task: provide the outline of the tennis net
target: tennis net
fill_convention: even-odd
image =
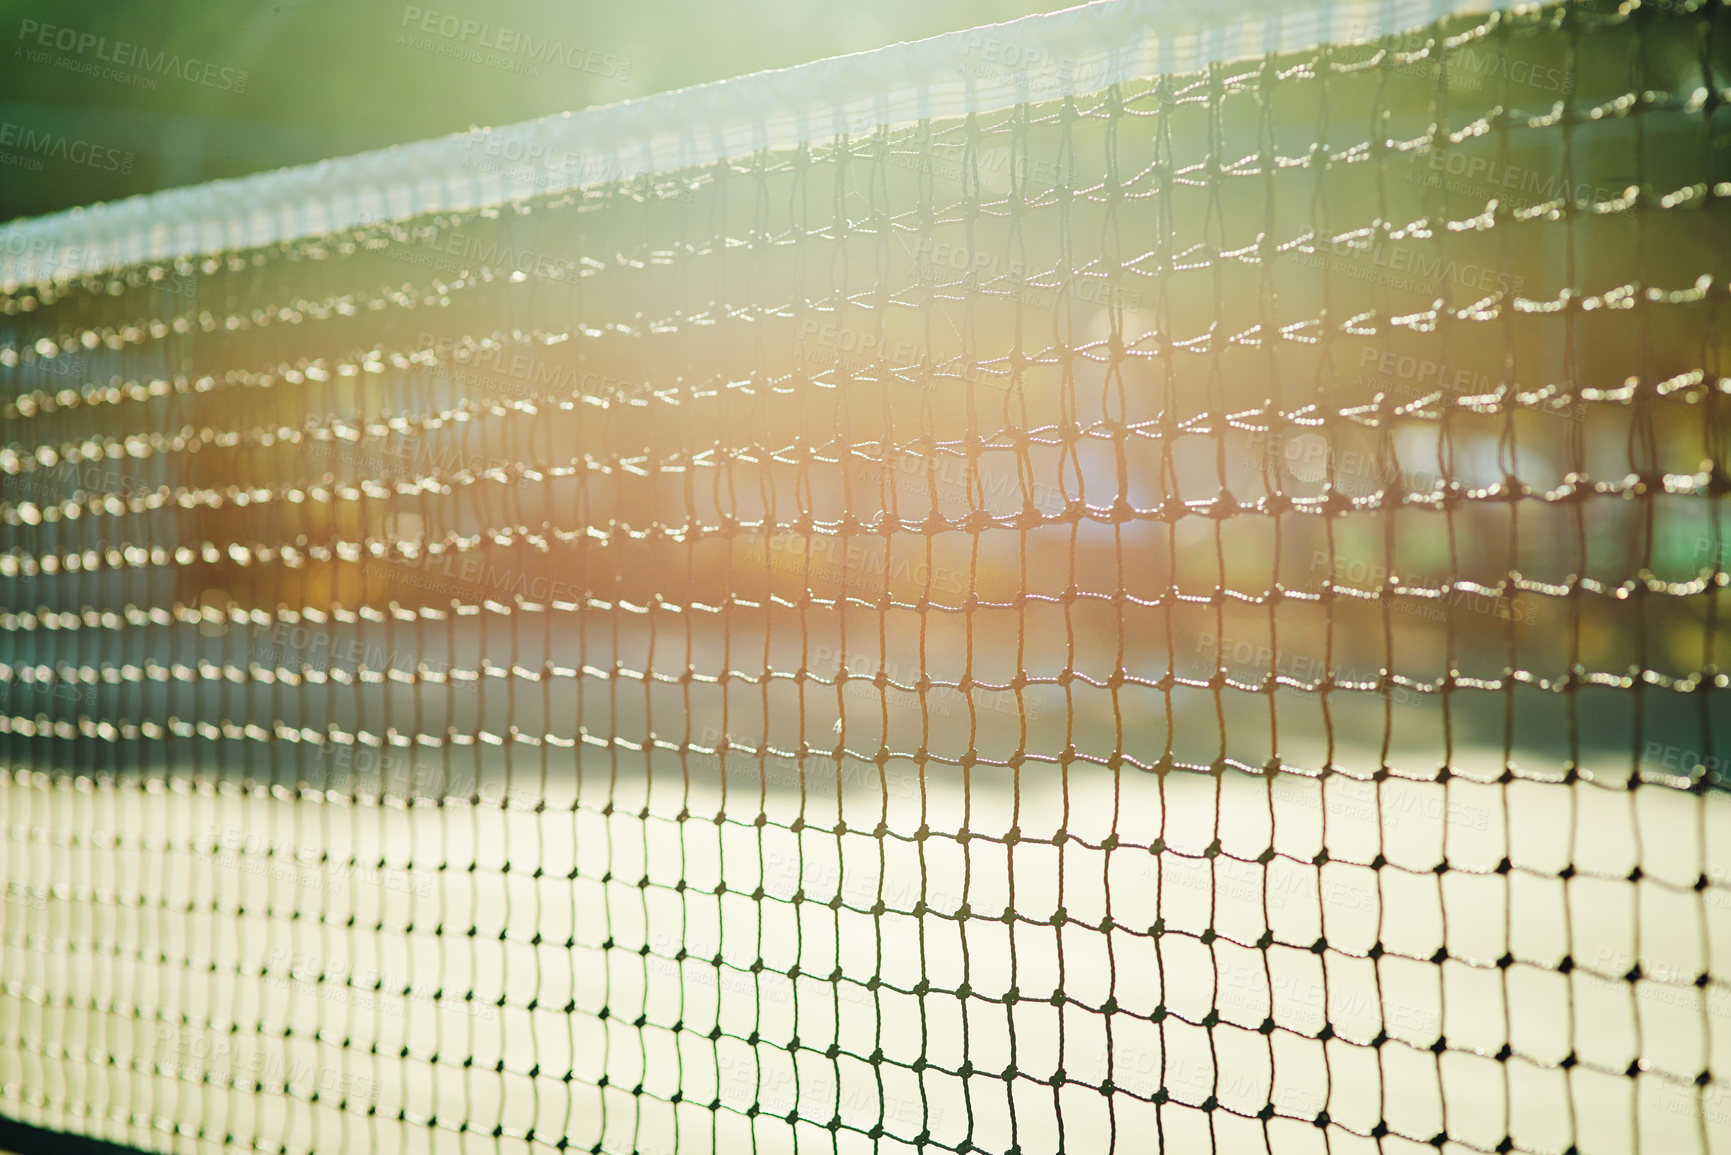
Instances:
[[[1703,1152],[1727,1147],[1731,812],[1720,793],[1731,745],[1722,654],[1731,384],[1723,368],[1730,23],[1721,4],[1178,6],[1108,3],[581,113],[23,223],[0,231],[0,528],[1,1114],[31,1127],[158,1151],[1344,1151]]]

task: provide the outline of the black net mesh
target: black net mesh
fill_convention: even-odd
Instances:
[[[163,1151],[1357,1151],[1704,1152],[1730,1148],[1731,811],[1715,790],[1731,751],[1721,650],[1727,569],[1726,95],[1731,25],[1720,5],[1555,6],[1233,65],[503,205],[81,279],[6,287],[0,329],[5,431],[0,614],[0,1111],[28,1123]],[[474,162],[527,174],[582,158],[493,156],[479,135]]]

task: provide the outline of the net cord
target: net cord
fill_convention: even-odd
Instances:
[[[1073,8],[606,105],[243,177],[172,189],[15,222],[0,229],[0,288],[14,293],[20,285],[275,244],[428,213],[471,211],[521,199],[709,164],[922,120],[991,113],[1033,101],[1090,95],[1136,77],[1191,72],[1213,65],[1410,32],[1454,14],[1487,13],[1514,7],[1509,0],[1350,0],[1294,5],[1278,0],[1100,0]]]

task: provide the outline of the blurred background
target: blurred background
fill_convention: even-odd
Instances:
[[[0,221],[279,167],[625,99],[1070,6],[1057,0],[887,0],[857,9],[783,0],[714,5],[665,0],[620,5],[534,0],[239,0],[183,0],[127,5],[31,0],[2,4],[6,67],[0,70]]]
[[[378,717],[473,732],[497,711],[550,733],[741,735],[724,702],[667,682],[636,706],[570,693],[530,714],[512,677],[434,695],[408,673],[584,666],[591,651],[649,671],[657,631],[715,628],[690,660],[711,672],[741,669],[726,630],[760,638],[775,610],[699,623],[634,612],[626,642],[610,619],[489,614],[429,637],[427,612],[486,603],[785,604],[789,648],[761,660],[803,670],[807,647],[828,646],[821,704],[752,702],[759,740],[791,749],[845,721],[840,673],[900,684],[902,750],[922,746],[921,675],[960,685],[970,651],[965,621],[1027,648],[990,654],[996,706],[1037,717],[1034,732],[968,736],[958,713],[946,740],[993,758],[1062,747],[1074,716],[1103,744],[1200,766],[1298,757],[1293,721],[1276,744],[1262,678],[1335,676],[1370,713],[1344,727],[1368,742],[1397,730],[1427,764],[1451,734],[1555,763],[1577,737],[1629,766],[1653,749],[1705,753],[1703,696],[1644,690],[1643,673],[1686,686],[1726,643],[1718,597],[1675,594],[1723,567],[1722,509],[1676,479],[1723,462],[1728,412],[1706,383],[1726,356],[1711,296],[1654,308],[1514,309],[1497,325],[1396,323],[1447,301],[1457,311],[1501,292],[1543,303],[1640,284],[1681,292],[1722,261],[1699,244],[1726,211],[1564,214],[1366,242],[1375,221],[1472,220],[1495,197],[1524,212],[1555,198],[1609,204],[1634,182],[1660,193],[1731,177],[1720,139],[1731,107],[1675,104],[1558,127],[1556,101],[1611,108],[1630,89],[1682,94],[1731,68],[1731,45],[1717,24],[1655,19],[1647,29],[1611,22],[1576,45],[1534,20],[1456,51],[1442,91],[1429,65],[1368,68],[1375,44],[1339,51],[1325,80],[1293,71],[1271,101],[1246,70],[1212,119],[1198,95],[1136,90],[1120,125],[1098,97],[1066,128],[1049,109],[1024,133],[1007,113],[889,134],[872,161],[676,174],[535,207],[397,223],[319,242],[156,268],[22,299],[0,325],[16,329],[17,445],[104,437],[101,465],[48,456],[20,462],[0,545],[33,558],[105,543],[200,548],[184,562],[34,572],[16,586],[15,607],[195,606],[204,617],[146,639],[226,675],[64,686],[58,672],[9,693],[22,716],[255,717],[370,731]],[[37,213],[575,109],[1026,15],[1031,5],[885,3],[854,13],[761,0],[722,12],[655,4],[606,11],[521,2],[462,8],[294,0],[210,9],[11,8],[0,147],[6,215]],[[1433,688],[1448,674],[1495,684],[1511,668],[1560,683],[1575,669],[1604,677],[1571,697],[1525,680],[1444,708],[1443,694],[1408,695],[1397,727],[1376,682],[1385,670]],[[144,405],[61,406],[71,384],[204,375],[223,386],[154,393]],[[1249,333],[1271,318],[1317,339],[1176,356],[1160,334]],[[1338,163],[1198,181],[1212,157],[1251,158],[1270,141],[1286,159],[1325,146]],[[265,672],[368,666],[356,695],[280,694]],[[332,607],[373,617],[305,642],[260,634],[261,623]],[[1418,141],[1440,117],[1459,137],[1446,149],[1351,163],[1376,130]],[[870,647],[811,632],[806,601],[852,598]],[[988,602],[927,652],[926,593],[949,605],[975,591]],[[1067,382],[1054,355],[1007,379],[1022,344],[1094,350]],[[1515,573],[1562,590],[1574,574],[1596,584],[1593,598],[1491,594]],[[1336,761],[1319,695],[1304,689],[1311,766]],[[1337,238],[1264,265],[1245,259],[1264,235]],[[718,238],[795,237],[736,272]],[[877,521],[918,529],[805,535],[809,519]],[[44,670],[62,639],[19,630],[16,654]],[[1584,518],[1552,494],[1580,474],[1601,483]],[[13,734],[11,749],[63,766],[59,736]],[[1529,401],[1481,411],[1437,400],[1493,393],[1503,381]],[[1311,598],[1220,604],[1211,594],[1281,586]],[[1680,386],[1636,407],[1620,389],[1635,374]],[[1272,513],[1334,487],[1339,516]],[[1164,437],[1162,422],[1219,412],[1242,420]],[[1503,131],[1468,130],[1494,101],[1519,112]],[[1139,598],[1063,608],[1069,586]],[[1017,430],[1087,429],[1070,451]],[[1156,253],[1240,253],[1223,271]],[[1371,596],[1389,583],[1450,591],[1450,598]],[[1070,502],[1146,514],[1070,521]],[[1491,494],[1436,509],[1443,481]],[[1205,508],[1223,490],[1255,512],[1216,518]],[[895,638],[875,629],[879,597],[897,598]],[[834,458],[759,451],[812,444],[848,447]],[[110,743],[79,734],[80,756],[106,765]],[[678,317],[744,301],[718,325]],[[1530,501],[1491,500],[1503,483],[1532,486]],[[896,227],[864,230],[877,197]],[[184,442],[120,451],[145,432]],[[1366,500],[1383,487],[1414,497],[1388,506]],[[1074,670],[1095,681],[1070,693],[1057,680]],[[330,766],[271,767],[316,781]],[[1025,497],[1038,528],[1011,528]],[[1058,291],[1060,264],[1090,272]],[[1041,680],[1017,698],[1011,672]],[[1166,590],[1197,598],[1168,613]]]
[[[1662,9],[1632,21],[1526,16],[1479,40],[1468,16],[1437,26],[1448,70],[1362,45],[1086,97],[937,123],[606,186],[0,294],[0,768],[9,937],[0,942],[0,1113],[148,1145],[420,1150],[411,1120],[463,1121],[455,1149],[500,1155],[505,1130],[608,1151],[691,1151],[674,1126],[694,1109],[718,1150],[836,1150],[836,1126],[1000,1151],[1108,1148],[1162,1087],[1171,1150],[1256,1150],[1228,1129],[1270,1107],[1305,1151],[1380,1127],[1477,1150],[1700,1151],[1725,1148],[1721,1048],[1729,799],[1623,783],[1723,779],[1731,711],[1695,686],[1731,647],[1726,591],[1731,332],[1722,322],[1727,198],[1670,194],[1731,185],[1731,103],[1693,96],[1731,73],[1731,18]],[[131,8],[3,5],[11,47],[0,83],[0,220],[501,124],[1021,16],[1049,4],[613,6],[192,2]],[[844,1109],[838,1052],[878,1085]],[[946,1083],[895,1083],[929,1052]],[[991,1084],[1008,1067],[1040,1104]]]

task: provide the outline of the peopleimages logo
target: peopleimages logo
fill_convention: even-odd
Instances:
[[[574,45],[567,45],[549,37],[538,38],[532,33],[408,5],[404,9],[401,25],[404,29],[452,42],[455,51],[440,53],[481,63],[494,63],[478,54],[482,52],[497,52],[509,62],[509,58],[520,58],[524,64],[556,64],[609,79],[628,80],[632,63],[627,59]],[[404,39],[398,42],[425,49],[435,47],[429,42]]]
[[[553,191],[568,187],[593,185],[621,180],[627,175],[623,164],[618,157],[575,153],[507,131],[480,130],[469,135],[463,141],[467,154],[462,162],[464,168],[488,174],[504,174],[514,181]]]
[[[963,42],[958,71],[966,75],[984,79],[1020,79],[1034,90],[1056,90],[1065,87],[1091,87],[1102,83],[1110,72],[1110,60],[1054,55],[1043,48],[1026,45],[1015,40],[981,34],[984,30],[968,34]]]
[[[1419,54],[1419,58],[1393,63],[1392,72],[1431,77],[1440,64],[1446,63],[1450,83],[1469,90],[1484,90],[1494,81],[1506,81],[1513,85],[1566,95],[1573,91],[1575,77],[1572,70],[1543,64],[1485,46],[1437,44],[1431,29],[1398,29],[1371,22],[1355,22],[1348,27],[1348,39],[1355,41],[1381,40],[1384,50],[1405,55]]]
[[[1564,172],[1517,164],[1505,164],[1486,156],[1472,156],[1456,151],[1430,151],[1425,162],[1430,174],[1418,172],[1409,173],[1408,180],[1457,192],[1479,191],[1493,193],[1505,192],[1521,195],[1529,205],[1561,199],[1590,203],[1613,200],[1626,195],[1628,188],[1570,181]]]
[[[62,134],[30,128],[10,121],[0,121],[0,148],[26,154],[27,159],[41,158],[64,161],[104,171],[130,174],[135,158],[132,152],[99,146],[83,140],[70,138]],[[33,167],[40,171],[40,160]]]
[[[1378,240],[1366,245],[1336,237],[1319,241],[1313,251],[1301,254],[1298,259],[1313,268],[1337,275],[1379,283],[1387,287],[1431,293],[1438,282],[1450,282],[1472,291],[1520,293],[1525,280],[1487,265],[1457,261],[1437,253],[1427,253],[1415,246]]]
[[[18,39],[21,43],[15,54],[33,62],[49,64],[133,84],[141,78],[101,67],[106,64],[144,74],[144,78],[171,77],[237,94],[245,91],[248,72],[157,50],[122,40],[113,40],[87,31],[24,19],[20,24]],[[66,54],[57,57],[50,52]]]

